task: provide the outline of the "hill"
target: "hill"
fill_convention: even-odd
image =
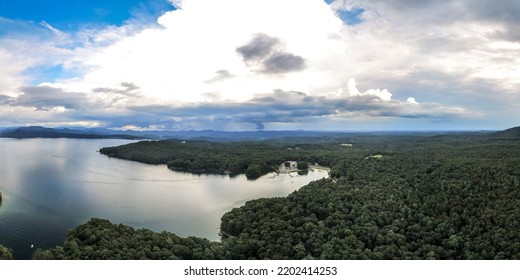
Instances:
[[[515,127],[507,129],[502,131],[496,132],[491,134],[491,138],[496,139],[518,140],[520,140],[520,126],[516,127]]]
[[[132,135],[124,134],[95,133],[87,131],[70,129],[66,128],[58,129],[60,128],[47,128],[39,126],[32,126],[28,127],[21,127],[9,129],[4,130],[0,132],[0,137],[7,138],[16,138],[20,139],[25,138],[73,138],[96,139],[144,139],[144,137]]]

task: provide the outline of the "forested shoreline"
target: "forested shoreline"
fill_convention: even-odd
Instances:
[[[264,142],[215,143],[211,142],[149,141],[102,150],[103,154],[142,161],[145,155],[164,155],[162,159],[148,163],[165,164],[173,160],[184,161],[192,154],[200,157],[200,162],[222,163],[221,167],[213,169],[206,167],[197,170],[208,172],[227,170],[247,154],[251,157],[246,168],[232,170],[236,173],[246,172],[250,165],[257,164],[271,167],[289,160],[317,163],[331,167],[330,178],[314,181],[284,198],[258,198],[226,213],[221,220],[222,241],[214,242],[195,237],[182,238],[167,232],[155,233],[145,229],[136,230],[128,226],[112,224],[107,220],[94,219],[72,230],[62,246],[36,252],[34,259],[520,259],[520,210],[517,206],[520,194],[520,142],[512,139],[490,139],[472,134],[416,136],[356,136],[307,139],[288,139]]]
[[[159,141],[145,141],[114,147],[101,148],[99,152],[110,157],[136,161],[151,164],[164,164],[171,170],[201,174],[227,174],[234,176],[244,173],[248,179],[256,179],[271,172],[278,172],[280,165],[288,160],[322,165],[327,166],[331,164],[334,158],[339,158],[345,149],[338,145],[332,144],[331,139],[316,142],[315,139],[310,138],[298,144],[293,143],[288,139],[282,140],[221,143],[223,142],[167,140]]]

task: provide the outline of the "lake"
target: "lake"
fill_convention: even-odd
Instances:
[[[309,171],[308,175],[286,174],[269,174],[253,181],[247,180],[243,174],[232,178],[226,175],[197,175],[172,171],[164,165],[150,165],[107,157],[96,152],[103,147],[120,145],[132,142],[127,140],[53,139],[16,139],[0,138],[0,191],[3,195],[3,201],[0,207],[0,244],[14,250],[14,257],[18,259],[29,259],[37,248],[47,248],[62,244],[68,230],[94,217],[105,218],[114,223],[122,223],[138,228],[148,228],[155,231],[171,231],[182,237],[191,236],[203,237],[214,241],[219,240],[220,217],[226,212],[255,198],[285,196],[309,182],[329,176],[326,170]]]

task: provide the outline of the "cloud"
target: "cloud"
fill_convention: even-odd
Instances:
[[[280,40],[265,34],[256,34],[248,43],[244,45],[237,48],[236,50],[243,58],[245,62],[252,60],[261,60],[266,58],[275,51],[275,48],[280,45]]]
[[[82,92],[66,91],[62,88],[45,85],[20,87],[17,95],[13,96],[0,95],[0,104],[16,107],[24,107],[35,110],[46,111],[62,111],[66,110],[79,116],[90,116],[85,119],[79,118],[82,120],[97,120],[96,116],[100,114],[99,112],[105,110],[110,113],[116,115],[125,111],[125,106],[132,104],[142,104],[143,100],[139,93],[139,87],[131,83],[121,83],[119,87],[109,88],[95,88],[87,92]]]
[[[275,90],[270,93],[259,94],[246,102],[220,104],[204,103],[181,107],[169,105],[139,105],[130,107],[133,116],[145,115],[149,117],[160,119],[163,125],[171,121],[170,127],[180,123],[191,124],[196,127],[203,123],[211,123],[215,126],[222,126],[228,123],[238,123],[251,124],[257,129],[263,129],[276,123],[296,123],[303,124],[332,118],[339,119],[356,119],[360,120],[374,118],[386,118],[425,119],[436,122],[477,116],[460,107],[450,107],[435,103],[419,103],[413,98],[409,98],[405,101],[389,99],[379,91],[370,90],[365,92],[360,92],[352,82],[347,94],[324,96],[313,96],[300,92],[289,92],[281,90]],[[139,125],[148,125],[147,121]],[[352,94],[353,90],[357,94]]]
[[[20,94],[14,97],[3,96],[3,104],[7,104],[13,106],[20,106],[34,108],[38,110],[45,110],[43,111],[52,110],[57,108],[70,109],[77,109],[85,106],[85,104],[89,102],[85,94],[82,93],[66,92],[61,89],[47,86],[29,86],[20,88]]]
[[[232,127],[244,129],[263,129],[272,127],[277,124],[307,124],[332,119],[357,120],[361,121],[373,118],[410,119],[425,119],[435,122],[472,117],[472,113],[462,108],[445,106],[436,103],[418,102],[413,98],[409,98],[405,101],[395,100],[381,93],[387,90],[374,90],[360,91],[352,79],[347,89],[331,95],[312,96],[302,92],[275,90],[269,93],[260,93],[245,102],[212,103],[208,102],[178,105],[174,104],[148,104],[135,93],[139,88],[132,84],[125,83],[116,88],[95,88],[89,93],[64,92],[60,89],[45,86],[24,88],[23,93],[16,97],[0,96],[0,107],[8,105],[15,110],[26,112],[26,116],[37,116],[42,120],[51,118],[57,123],[79,123],[116,128],[129,127],[152,129],[228,129]],[[99,95],[96,99],[90,95]],[[18,121],[28,121],[23,118]],[[35,111],[45,112],[36,114]]]
[[[67,37],[66,33],[63,32],[56,28],[52,26],[48,23],[45,21],[41,21],[39,24],[47,29],[53,33],[54,35],[55,36],[61,39],[65,39]]]
[[[140,87],[142,96],[158,99],[162,102],[202,102],[208,99],[209,94],[219,100],[235,101],[248,99],[256,92],[263,92],[278,88],[282,88],[301,91],[309,86],[301,81],[307,79],[308,74],[302,72],[310,65],[308,55],[316,56],[324,48],[312,46],[312,42],[319,42],[329,37],[329,33],[335,31],[341,23],[327,6],[321,3],[312,1],[302,5],[297,1],[292,0],[283,2],[271,1],[267,3],[254,2],[246,3],[228,0],[218,3],[192,0],[183,2],[183,9],[166,13],[158,19],[159,27],[152,26],[136,33],[119,35],[118,30],[114,31],[114,39],[109,39],[107,47],[104,43],[77,49],[73,58],[64,63],[68,68],[85,74],[69,80],[62,80],[52,85],[62,87],[68,91],[87,91],[95,87],[112,88],[125,81],[130,81]],[[291,18],[297,17],[290,27],[286,26],[288,16],[287,11],[296,4],[302,7],[298,13],[291,14]],[[232,79],[226,76],[218,76],[219,70],[224,70],[233,75]],[[109,29],[101,38],[111,38]],[[284,74],[284,79],[278,76],[265,74]],[[265,22],[265,15],[269,13],[270,20]],[[245,13],[231,12],[239,10],[250,12]],[[329,15],[333,18],[323,20]]]
[[[3,95],[0,95],[0,105],[2,104],[6,104],[10,101],[12,97]]]
[[[233,78],[235,76],[232,74],[227,70],[224,70],[222,69],[215,72],[215,76],[212,78],[204,82],[209,83],[213,83],[222,81]]]
[[[3,65],[0,68],[0,94],[10,94],[16,90],[16,88],[25,82],[25,80],[22,75],[22,73],[26,67],[26,63],[20,62],[16,63],[16,56],[1,47],[0,48],[0,65]],[[9,65],[9,68],[4,66]]]
[[[406,102],[412,104],[420,104],[414,99],[416,98],[410,97],[408,98],[407,98]]]
[[[120,84],[122,88],[107,88],[109,87],[101,88],[94,88],[92,91],[95,93],[111,93],[120,94],[126,96],[138,96],[140,88],[136,85],[134,83],[128,82],[123,82]]]
[[[348,91],[351,97],[352,96],[373,96],[378,98],[384,101],[390,101],[392,96],[392,94],[386,89],[381,90],[379,89],[371,89],[365,92],[361,92],[357,89],[357,85],[355,79],[351,78],[348,83]]]
[[[305,67],[305,61],[302,57],[288,53],[282,52],[275,53],[267,59],[263,61],[263,67],[262,72],[265,73],[273,74],[286,73],[294,71],[303,70]]]
[[[256,34],[248,43],[235,49],[242,57],[245,63],[251,64],[251,62],[260,64],[260,73],[269,74],[279,74],[302,70],[305,68],[305,60],[300,56],[283,51],[284,48],[280,39],[264,34]]]
[[[55,67],[60,68],[62,64],[72,57],[74,51],[67,47],[72,47],[70,36],[49,25],[45,22],[37,23],[18,20],[8,19],[0,17],[0,51],[0,89],[0,93],[11,96],[17,94],[20,87],[31,85],[35,85],[35,81],[39,80],[40,76],[45,76],[47,71]]]
[[[186,1],[184,0],[168,0],[168,2],[170,2],[174,7],[178,9],[182,9],[183,5]]]
[[[520,60],[518,1],[503,1],[498,4],[485,0],[440,1],[382,0],[367,1],[357,0],[335,1],[328,5],[323,1],[274,0],[256,1],[223,0],[219,1],[185,0],[171,2],[182,9],[164,13],[155,24],[128,21],[122,26],[82,30],[62,36],[51,25],[19,23],[19,30],[31,29],[31,36],[0,33],[0,64],[9,66],[0,68],[0,103],[6,108],[50,110],[37,116],[51,120],[59,114],[59,121],[92,121],[114,126],[140,124],[147,126],[209,128],[213,125],[226,128],[237,122],[260,128],[269,128],[276,124],[288,124],[336,120],[392,119],[393,123],[419,121],[457,121],[461,127],[471,122],[478,126],[476,111],[491,125],[520,122],[518,118],[511,118],[512,104],[519,104]],[[40,84],[34,82],[34,71],[49,69],[54,66],[68,73]],[[66,112],[51,112],[52,108],[66,108]],[[338,11],[347,11],[343,20],[338,17]]]

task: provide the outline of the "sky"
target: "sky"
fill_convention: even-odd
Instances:
[[[456,1],[396,0],[146,0],[107,1],[97,0],[28,0],[22,1],[0,0],[0,127],[40,125],[50,127],[92,127],[143,130],[321,130],[496,130],[520,126],[520,0],[461,0]]]

